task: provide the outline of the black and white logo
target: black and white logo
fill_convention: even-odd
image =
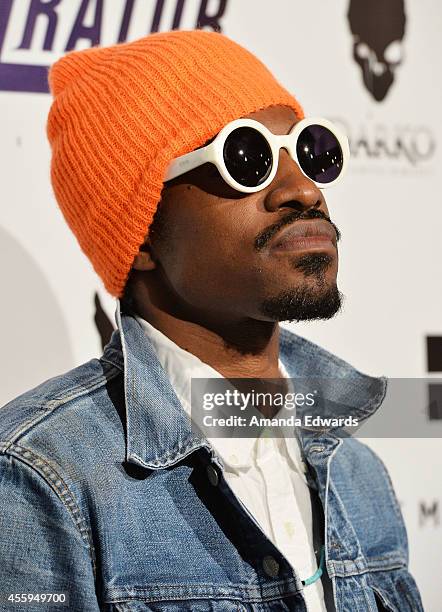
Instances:
[[[426,337],[427,355],[427,368],[429,375],[442,373],[442,336],[436,335]],[[433,383],[429,383],[428,393],[429,399],[428,416],[429,420],[442,419],[442,385],[435,382]]]
[[[404,0],[350,0],[349,8],[347,16],[353,37],[353,58],[360,67],[364,85],[373,98],[379,103],[384,100],[394,82],[398,68],[404,60],[404,45],[403,40],[406,28],[406,18]]]

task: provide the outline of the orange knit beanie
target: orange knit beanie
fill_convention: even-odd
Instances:
[[[163,181],[168,165],[173,159],[202,145],[231,120],[275,104],[291,106],[299,118],[303,118],[303,111],[295,98],[277,82],[268,69],[251,53],[221,33],[200,30],[176,31],[155,33],[133,42],[70,52],[55,63],[49,72],[49,83],[54,99],[48,116],[47,133],[52,148],[51,179],[57,201],[67,222],[106,288],[113,296],[121,297],[135,256],[146,236],[161,196]]]

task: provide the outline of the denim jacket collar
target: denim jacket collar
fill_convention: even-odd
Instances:
[[[124,371],[124,389],[126,409],[126,461],[152,469],[166,468],[180,461],[197,449],[205,446],[211,454],[213,460],[223,470],[223,463],[207,439],[192,430],[188,415],[182,407],[158,359],[151,343],[134,317],[121,311],[121,305],[117,299],[116,318],[117,327],[104,351],[102,359],[110,362]],[[372,415],[381,404],[386,392],[386,379],[373,377],[363,374],[346,362],[313,343],[280,326],[280,356],[291,378],[316,378],[321,381],[321,394],[334,406],[340,406],[340,417],[351,413],[362,421]]]

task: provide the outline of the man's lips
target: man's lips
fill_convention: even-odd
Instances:
[[[279,232],[271,242],[270,247],[270,251],[282,251],[315,250],[335,249],[337,240],[335,231],[333,227],[328,221],[320,219],[304,220],[296,221]]]

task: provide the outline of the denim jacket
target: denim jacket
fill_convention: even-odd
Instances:
[[[117,308],[117,328],[100,359],[94,359],[19,396],[0,410],[0,610],[93,612],[100,610],[126,612],[246,612],[307,611],[300,578],[229,487],[223,475],[223,462],[206,439],[194,432],[149,341],[135,318]],[[354,438],[301,430],[300,445],[309,469],[309,484],[318,496],[323,511],[326,573],[332,587],[332,600],[338,612],[373,611],[418,612],[423,610],[418,588],[408,570],[408,546],[404,522],[388,473],[379,458],[365,445]],[[333,377],[333,399],[348,406],[350,397],[354,413],[366,418],[382,404],[387,380],[367,376],[318,346],[281,328],[280,356],[291,377],[314,376]],[[41,594],[53,594],[51,605],[42,604]],[[31,603],[17,603],[30,593]]]

